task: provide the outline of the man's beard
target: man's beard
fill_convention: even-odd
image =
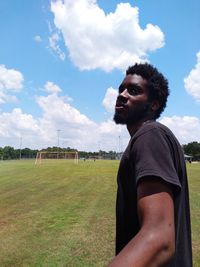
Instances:
[[[116,124],[130,125],[142,120],[142,119],[146,119],[144,118],[148,117],[148,113],[150,105],[150,103],[146,103],[145,105],[131,109],[127,110],[125,110],[125,115],[122,111],[122,113],[120,113],[116,111],[115,112],[113,119]]]

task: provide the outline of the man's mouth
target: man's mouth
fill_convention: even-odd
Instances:
[[[123,105],[116,105],[115,108],[115,112],[118,113],[124,113],[126,111],[126,107]]]
[[[124,109],[124,106],[115,106],[116,111],[117,110],[121,110]]]
[[[121,103],[116,103],[115,108],[117,110],[124,110],[125,108],[125,104]]]

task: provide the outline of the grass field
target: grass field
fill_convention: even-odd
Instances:
[[[0,162],[0,266],[35,266],[40,267],[47,266],[49,267],[60,266],[74,267],[105,266],[114,255],[115,223],[115,205],[116,183],[116,174],[118,166],[118,161],[82,161],[77,165],[69,161],[49,161],[43,165],[35,165],[32,160],[22,161]],[[194,267],[200,266],[200,179],[200,164],[188,164],[188,170],[190,186],[193,240]]]

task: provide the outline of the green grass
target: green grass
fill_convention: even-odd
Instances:
[[[77,165],[70,161],[52,160],[43,165],[34,165],[33,161],[22,161],[0,162],[0,266],[34,266],[41,267],[45,266],[90,267],[106,266],[114,254],[115,226],[115,212],[116,174],[118,166],[118,161],[82,161]],[[200,266],[200,243],[199,239],[200,233],[200,179],[198,174],[200,173],[200,164],[190,164],[188,167],[191,197],[191,205],[193,236],[194,267]]]
[[[194,163],[192,164],[188,164],[187,166],[189,179],[190,199],[191,215],[192,229],[193,249],[193,259],[194,267],[200,267],[200,164],[196,164]]]

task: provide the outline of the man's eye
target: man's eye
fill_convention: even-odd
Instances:
[[[128,93],[131,95],[135,95],[139,94],[139,90],[138,89],[134,87],[129,87],[131,88],[127,88]]]
[[[140,94],[141,91],[140,88],[139,88],[136,86],[128,86],[126,87],[120,86],[118,90],[119,94],[121,94],[124,90],[128,90],[126,91],[131,95],[136,95]]]

